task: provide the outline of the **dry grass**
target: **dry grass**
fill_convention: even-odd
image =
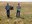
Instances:
[[[17,18],[16,17],[16,13],[17,7],[16,9],[17,3],[14,3],[14,9],[15,10],[10,10],[10,16],[14,19],[8,19],[6,15],[6,11],[4,6],[6,5],[6,2],[2,3],[0,3],[0,6],[3,6],[1,7],[0,8],[0,24],[13,24],[17,23],[15,24],[32,24],[32,3],[21,3],[21,7],[22,7],[20,11],[21,11],[21,15],[19,15],[25,19]],[[12,5],[13,3],[9,3]],[[29,6],[31,7],[28,7]],[[14,22],[15,22],[15,23],[14,23]]]

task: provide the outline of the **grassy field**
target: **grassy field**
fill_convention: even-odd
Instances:
[[[6,9],[5,11],[6,2],[2,2],[4,3],[0,2],[0,24],[16,24],[14,23],[19,24],[32,24],[32,3],[28,2],[23,2],[19,3],[21,4],[21,8],[20,12],[21,10],[20,15],[21,17],[25,19],[17,18],[16,19],[16,15],[17,7],[16,9],[17,3],[16,1],[14,4],[12,3],[14,2],[9,3],[12,5],[14,5],[14,9],[15,10],[10,10],[10,17],[12,17],[12,19],[8,19],[6,15]]]

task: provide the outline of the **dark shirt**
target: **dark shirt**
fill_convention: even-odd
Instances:
[[[5,9],[8,10],[10,10],[10,6],[7,5]]]

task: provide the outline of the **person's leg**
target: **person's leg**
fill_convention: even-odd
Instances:
[[[8,19],[10,16],[10,12],[11,11],[7,10],[7,15]]]
[[[20,11],[18,11],[18,17],[20,17]]]
[[[20,17],[20,11],[17,10],[16,17]]]
[[[10,10],[8,10],[7,13],[7,17],[12,19],[12,17],[10,17]]]

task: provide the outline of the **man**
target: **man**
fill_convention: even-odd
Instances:
[[[5,8],[7,13],[7,17],[10,18],[10,7],[8,3],[7,4],[6,8]]]
[[[20,17],[20,11],[21,7],[19,2],[17,8],[17,10],[16,17]]]

